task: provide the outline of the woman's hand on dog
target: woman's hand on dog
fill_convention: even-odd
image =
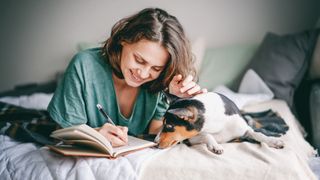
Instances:
[[[128,137],[127,132],[128,134],[128,128],[123,126],[115,126],[109,123],[105,123],[98,131],[100,133],[106,138],[108,139],[113,147],[117,147],[125,145],[128,143]]]
[[[206,93],[207,91],[207,89],[203,88],[203,89],[194,81],[193,80],[193,76],[189,75],[184,79],[183,80],[182,75],[179,74],[179,75],[174,76],[169,85],[169,93],[179,97],[182,98],[192,97],[198,94]]]

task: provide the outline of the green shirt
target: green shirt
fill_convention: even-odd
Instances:
[[[114,85],[112,77],[112,71],[111,67],[107,62],[105,58],[101,56],[101,48],[94,48],[77,53],[73,58],[66,71],[63,79],[59,84],[51,101],[48,107],[48,111],[51,117],[59,124],[64,127],[85,123],[92,127],[99,127],[106,123],[106,119],[104,117],[98,110],[96,106],[98,103],[102,105],[104,109],[115,123],[122,126],[127,126],[130,134],[136,135],[146,133],[151,120],[156,119],[160,120],[168,107],[162,92],[153,94],[142,88],[139,91],[131,116],[128,118],[124,117],[120,112],[115,93]]]

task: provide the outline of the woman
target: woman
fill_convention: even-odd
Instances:
[[[162,126],[162,118],[168,106],[164,99],[162,90],[166,90],[170,93],[180,97],[189,97],[206,91],[193,81],[195,74],[190,46],[181,25],[175,17],[160,9],[154,8],[147,8],[129,17],[122,19],[115,24],[109,37],[102,48],[97,48],[83,51],[75,55],[68,67],[62,81],[59,85],[48,107],[49,114],[60,126],[65,127],[85,123],[92,127],[100,127],[99,132],[107,138],[113,146],[120,146],[127,143],[127,133],[134,135],[146,133],[156,134]],[[99,102],[117,126],[106,123],[106,119],[102,116],[96,107]]]

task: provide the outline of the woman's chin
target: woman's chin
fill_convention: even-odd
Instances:
[[[142,82],[133,81],[129,79],[130,80],[126,80],[126,82],[129,86],[134,87],[139,87],[144,83]]]

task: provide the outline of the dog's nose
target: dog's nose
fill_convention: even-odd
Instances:
[[[164,149],[172,146],[177,144],[179,142],[176,140],[174,140],[169,142],[165,141],[162,141],[158,143],[157,148],[162,149]]]
[[[157,148],[161,149],[165,149],[165,148],[169,147],[170,143],[165,141],[161,141],[157,143]]]
[[[168,147],[168,144],[166,144],[160,143],[162,144],[158,144],[157,147],[158,148],[160,149],[164,149]]]

